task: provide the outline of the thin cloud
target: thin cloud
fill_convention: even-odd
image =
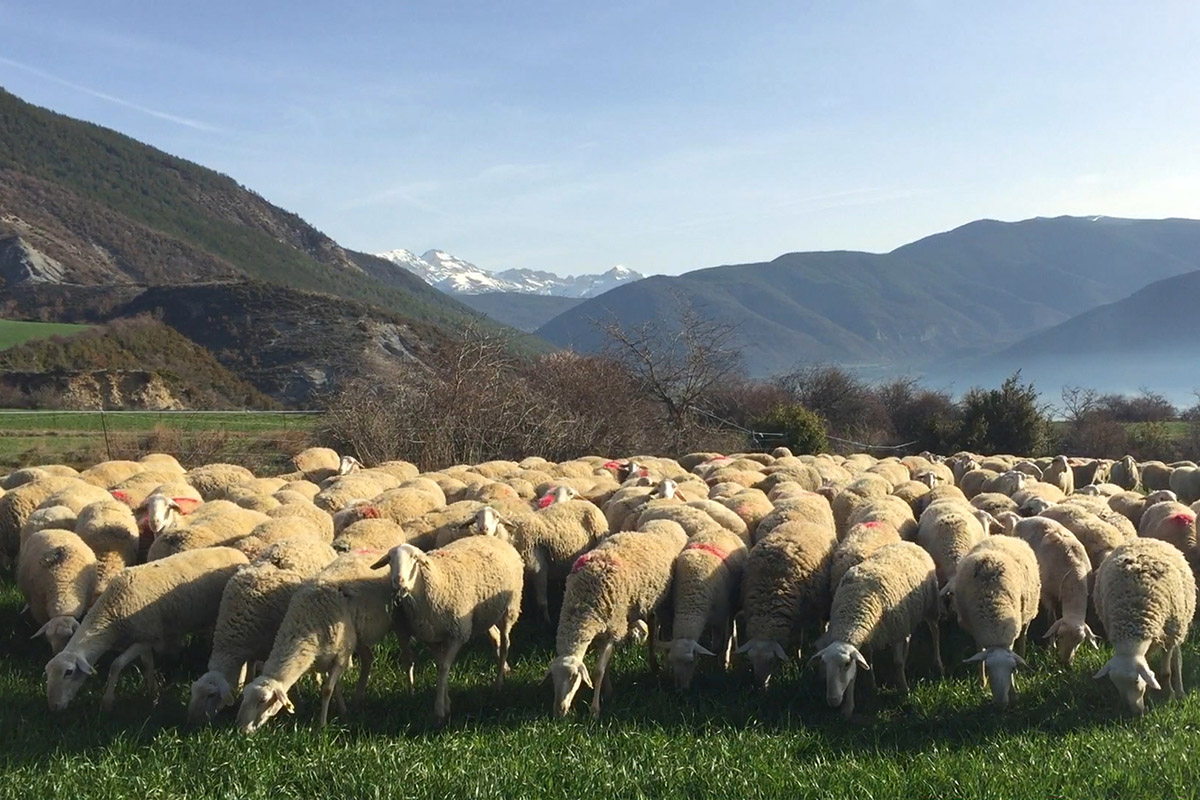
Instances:
[[[221,128],[196,120],[143,106],[116,96],[80,85],[29,65],[0,56],[0,63],[85,94],[160,119],[197,130],[213,133],[225,133]]]

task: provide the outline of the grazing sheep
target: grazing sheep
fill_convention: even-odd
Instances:
[[[737,515],[745,524],[752,543],[758,526],[763,519],[774,510],[774,506],[766,494],[760,490],[754,489],[742,489],[728,496],[713,498]]]
[[[847,534],[836,546],[833,553],[830,570],[830,584],[834,591],[847,571],[862,561],[875,551],[884,546],[902,541],[902,538],[894,526],[887,522],[869,521],[854,525]]]
[[[1193,466],[1182,466],[1174,469],[1170,475],[1168,488],[1176,494],[1179,502],[1189,505],[1200,500],[1200,468]]]
[[[121,460],[113,460],[100,463],[86,469],[79,473],[79,478],[86,483],[107,490],[146,469],[144,465],[135,461]]]
[[[337,452],[327,447],[309,447],[296,454],[292,459],[293,472],[281,477],[286,477],[292,480],[305,480],[316,484],[339,473],[341,458]]]
[[[971,498],[970,503],[974,508],[985,511],[998,519],[1001,514],[1008,512],[1017,513],[1019,506],[1012,497],[999,493],[981,493]]]
[[[748,654],[757,684],[765,689],[779,664],[798,652],[801,633],[806,628],[820,629],[828,618],[831,602],[830,569],[836,538],[832,529],[825,525],[799,521],[791,521],[780,525],[753,547],[748,556],[743,579],[743,604],[747,642],[737,649],[738,654]]]
[[[984,487],[999,477],[1001,473],[995,471],[979,468],[966,473],[960,478],[957,484],[967,499],[971,499],[976,495],[986,491]]]
[[[196,489],[206,501],[220,499],[225,491],[232,486],[254,479],[253,473],[244,467],[237,465],[222,463],[202,465],[185,473],[185,480]]]
[[[599,716],[602,690],[608,682],[608,665],[616,645],[628,638],[631,628],[648,633],[653,643],[656,616],[669,597],[674,561],[687,542],[686,535],[678,523],[667,520],[652,520],[642,530],[612,535],[577,560],[568,578],[556,638],[556,656],[548,668],[547,677],[552,678],[555,692],[554,715],[559,718],[566,715],[581,684],[594,685],[582,658],[592,643],[597,641],[599,650],[591,709],[593,716]]]
[[[1196,513],[1189,507],[1180,503],[1168,501],[1156,504],[1145,510],[1138,529],[1138,537],[1157,539],[1168,542],[1185,554],[1195,548],[1197,540],[1196,521]]]
[[[918,524],[910,506],[899,498],[889,495],[873,499],[866,504],[859,507],[848,519],[848,530],[859,523],[875,521],[889,524],[898,531],[902,539],[911,541],[917,537]]]
[[[1137,528],[1123,515],[1116,511],[1109,505],[1107,497],[1099,496],[1088,496],[1076,494],[1056,505],[1081,507],[1098,517],[1116,530],[1126,540],[1137,537]]]
[[[17,568],[17,585],[25,598],[35,622],[40,626],[33,638],[44,635],[49,642],[53,653],[60,652],[77,629],[94,593],[96,562],[94,552],[75,534],[67,530],[47,529],[33,533],[24,543],[19,556]]]
[[[155,452],[146,454],[137,459],[138,463],[142,464],[147,471],[152,470],[157,472],[170,473],[177,476],[183,476],[186,472],[175,456],[164,453]]]
[[[929,506],[939,501],[946,500],[957,500],[968,504],[968,497],[962,490],[955,486],[939,485],[917,498],[912,505],[914,514],[919,522],[920,517]]]
[[[497,668],[496,685],[501,686],[509,670],[507,662],[511,631],[519,616],[525,567],[519,554],[510,544],[495,536],[483,535],[462,539],[427,554],[411,545],[399,545],[374,564],[375,569],[390,564],[392,590],[396,592],[398,611],[408,632],[433,650],[439,668],[434,711],[435,719],[440,724],[447,722],[450,711],[448,692],[449,673],[461,647],[477,635],[487,631],[496,647]]]
[[[1020,471],[1011,469],[983,482],[980,493],[1001,493],[1011,497],[1021,490],[1027,485],[1034,482],[1030,475]]]
[[[677,688],[687,691],[693,679],[698,655],[718,656],[727,670],[730,663],[733,618],[740,594],[742,574],[748,552],[744,539],[720,528],[714,528],[690,538],[688,543],[676,558],[674,566],[673,589],[672,640],[659,644],[668,651],[667,660],[671,666]],[[711,632],[712,651],[704,647],[699,642],[705,631]]]
[[[335,551],[342,553],[358,550],[377,550],[385,552],[400,544],[407,543],[420,547],[426,545],[423,549],[431,549],[433,544],[428,536],[410,536],[404,527],[390,520],[376,519],[364,519],[351,525],[334,538],[332,544]]]
[[[1143,487],[1146,491],[1151,492],[1170,489],[1170,477],[1174,469],[1161,461],[1149,461],[1139,464],[1139,470]]]
[[[255,527],[269,519],[266,514],[242,508],[228,501],[216,500],[201,505],[186,518],[177,518],[169,524],[166,530],[154,539],[147,553],[147,562],[188,550],[229,544],[251,533]]]
[[[266,661],[293,594],[303,581],[315,575],[334,560],[337,555],[328,544],[306,540],[285,540],[273,544],[251,563],[240,568],[228,581],[221,596],[207,672],[192,685],[188,713],[192,723],[200,723],[212,718],[220,709],[233,703],[235,693],[239,692],[247,663]]]
[[[1093,570],[1098,569],[1111,552],[1127,540],[1117,529],[1086,509],[1078,505],[1060,504],[1042,512],[1041,516],[1059,522],[1076,536],[1083,545],[1088,554],[1089,560]]]
[[[791,522],[798,522],[817,525],[828,528],[832,532],[837,530],[833,511],[825,498],[818,494],[809,492],[776,501],[774,510],[761,520],[755,531],[755,544],[761,541],[778,527]],[[860,499],[856,506],[866,504],[866,499]],[[882,480],[877,476],[871,476],[876,480]]]
[[[50,475],[9,489],[0,498],[0,554],[12,558],[16,557],[20,543],[20,532],[30,515],[41,506],[48,497],[69,486],[78,484],[78,478]]]
[[[835,496],[830,504],[837,532],[843,536],[850,526],[850,519],[858,508],[872,500],[890,495],[894,485],[881,476],[867,472],[862,474]]]
[[[128,506],[110,498],[87,506],[80,513],[74,530],[87,546],[91,548],[96,557],[94,598],[99,597],[113,577],[127,567],[138,563],[140,537],[136,519]]]
[[[38,531],[53,528],[63,530],[74,530],[77,520],[77,514],[69,508],[62,506],[51,506],[37,509],[26,520],[20,532],[20,549],[24,548],[26,540],[30,536]]]
[[[345,713],[338,682],[355,654],[361,662],[356,697],[363,697],[374,657],[371,648],[395,628],[388,608],[393,593],[389,579],[374,566],[381,554],[375,550],[345,553],[294,590],[267,659],[259,676],[245,687],[237,717],[238,730],[244,734],[252,734],[281,710],[294,711],[287,692],[309,669],[323,674],[319,727],[327,723],[329,702],[336,694],[341,712]]]
[[[935,663],[939,676],[943,670],[940,654],[938,628],[939,606],[938,585],[934,561],[921,547],[909,542],[897,542],[880,547],[847,572],[835,589],[828,630],[817,643],[818,650],[812,660],[822,662],[826,680],[826,700],[831,707],[840,707],[842,715],[848,718],[853,713],[855,680],[858,667],[871,669],[862,652],[892,647],[900,690],[907,695],[908,688],[905,672],[910,636],[923,621],[931,631]]]
[[[1095,584],[1094,602],[1108,639],[1113,644],[1114,656],[1093,676],[1098,679],[1107,675],[1114,683],[1132,713],[1140,715],[1145,711],[1144,698],[1145,688],[1161,689],[1160,683],[1147,662],[1152,650],[1163,650],[1164,656],[1160,671],[1171,698],[1183,698],[1181,643],[1186,637],[1196,609],[1196,582],[1184,556],[1175,548],[1160,540],[1138,539],[1119,546],[1098,570]]]
[[[64,649],[52,658],[46,667],[48,703],[51,709],[58,711],[67,707],[101,656],[111,650],[121,651],[110,668],[101,708],[108,710],[115,704],[115,692],[120,673],[135,659],[142,659],[144,683],[152,699],[157,699],[158,688],[154,670],[153,653],[178,650],[187,634],[213,626],[225,584],[239,566],[248,563],[244,555],[230,548],[210,548],[198,551],[183,553],[157,562],[131,567],[117,574],[89,611]]]
[[[266,512],[267,516],[272,519],[280,519],[292,517],[300,517],[316,524],[328,538],[332,539],[334,535],[333,521],[330,515],[308,502],[286,503]]]
[[[931,554],[937,568],[939,584],[944,586],[954,574],[959,562],[987,533],[978,516],[979,510],[962,501],[947,500],[932,504],[921,514],[916,541]]]
[[[268,519],[257,526],[246,536],[235,540],[229,545],[243,552],[253,561],[274,544],[285,541],[303,541],[329,545],[333,539],[324,528],[312,521],[302,517],[289,517]]]
[[[1023,641],[1029,625],[1037,614],[1041,589],[1038,563],[1031,547],[1021,539],[1005,536],[991,536],[981,541],[960,561],[952,579],[942,591],[943,596],[950,597],[960,626],[973,637],[980,651],[964,663],[980,663],[997,706],[1006,707],[1016,694],[1013,672],[1018,666],[1027,667],[1025,661],[1013,648],[1019,638]]]

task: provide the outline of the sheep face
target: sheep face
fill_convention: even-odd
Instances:
[[[675,639],[670,644],[668,654],[668,660],[671,666],[676,686],[681,691],[688,689],[694,677],[698,655],[715,656],[715,654],[692,639]]]
[[[337,473],[338,476],[345,475],[361,469],[363,465],[357,459],[352,456],[347,455],[341,457]]]
[[[209,672],[196,681],[191,688],[191,697],[188,709],[189,721],[195,724],[203,724],[209,721],[224,706],[232,704],[233,698],[232,690],[227,680],[219,672]]]
[[[277,680],[259,677],[245,688],[241,705],[238,712],[237,724],[240,732],[244,734],[252,734],[282,709],[294,714],[294,708],[283,687]]]
[[[473,533],[480,535],[497,536],[500,523],[500,518],[496,510],[489,506],[485,506],[477,511],[474,520]]]
[[[1154,492],[1147,494],[1144,501],[1144,507],[1147,508],[1155,504],[1163,502],[1177,502],[1178,498],[1175,492],[1168,490],[1159,490]]]
[[[851,690],[859,667],[866,670],[870,669],[868,662],[857,648],[845,642],[833,642],[814,655],[812,660],[821,662],[826,680],[826,697],[829,707],[837,707],[842,705],[847,691]]]
[[[1097,638],[1086,622],[1077,623],[1068,623],[1061,618],[1053,624],[1043,638],[1052,639],[1059,662],[1064,666],[1069,666],[1080,645],[1086,641],[1098,650],[1098,643]]]
[[[1032,497],[1021,507],[1020,512],[1023,516],[1038,516],[1056,504],[1042,497]]]
[[[770,679],[780,663],[788,660],[787,655],[783,648],[778,642],[771,640],[754,639],[738,648],[737,653],[746,655],[751,664],[756,684],[761,688],[766,688],[769,683]]]
[[[79,621],[72,616],[58,616],[47,621],[31,638],[35,638],[39,636],[45,636],[49,642],[53,653],[58,654],[63,650],[80,625]]]
[[[968,659],[964,663],[982,662],[995,705],[1000,708],[1004,708],[1017,697],[1013,675],[1017,667],[1027,667],[1026,661],[1007,647],[986,648]]]
[[[573,656],[563,656],[552,661],[545,677],[552,679],[555,691],[554,714],[555,718],[561,718],[566,715],[581,684],[585,684],[590,688],[594,687],[586,666],[580,658]]]
[[[420,568],[426,557],[418,548],[409,544],[401,544],[394,548],[390,554],[391,580],[392,588],[402,597],[409,595],[415,590],[419,578]]]
[[[1132,714],[1140,716],[1145,713],[1145,691],[1147,686],[1155,690],[1161,689],[1156,677],[1146,661],[1144,655],[1115,655],[1092,677],[1099,679],[1107,675],[1111,679]]]
[[[153,495],[146,501],[145,508],[147,529],[156,536],[167,530],[174,528],[182,514],[181,506],[171,498],[160,495]]]
[[[85,658],[77,654],[64,651],[55,655],[45,666],[47,697],[50,709],[54,711],[61,711],[67,708],[88,676],[95,674],[95,671]]]

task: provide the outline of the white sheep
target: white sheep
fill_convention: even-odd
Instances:
[[[979,663],[992,692],[994,703],[1000,707],[1006,707],[1016,694],[1013,673],[1018,666],[1028,667],[1021,655],[1013,650],[1019,638],[1023,647],[1025,633],[1038,611],[1041,588],[1038,563],[1032,549],[1024,540],[1007,536],[989,536],[978,543],[961,559],[953,576],[942,591],[943,597],[951,597],[960,627],[973,636],[979,651],[964,663]]]
[[[219,499],[227,488],[255,478],[251,471],[239,465],[223,463],[215,463],[201,466],[188,471],[185,475],[185,480],[198,491],[206,501]]]
[[[1065,455],[1057,455],[1049,467],[1043,471],[1042,481],[1053,485],[1060,489],[1065,495],[1072,495],[1075,489],[1074,474]]]
[[[435,720],[441,725],[447,721],[450,711],[448,691],[449,673],[462,646],[475,636],[487,631],[496,647],[497,670],[496,685],[501,686],[509,669],[507,661],[512,627],[519,618],[525,566],[513,546],[494,535],[470,536],[426,554],[412,545],[399,545],[374,564],[376,569],[390,564],[391,587],[396,594],[397,609],[406,632],[432,649],[439,667],[434,710]]]
[[[943,670],[939,646],[938,618],[940,609],[935,565],[930,555],[918,545],[901,541],[880,547],[846,573],[834,592],[829,628],[816,645],[818,649],[812,660],[822,662],[826,680],[826,700],[831,707],[840,707],[842,715],[849,717],[854,710],[854,686],[858,668],[871,669],[863,651],[892,648],[900,690],[906,694],[908,687],[905,671],[911,635],[923,621],[931,631],[935,665],[940,676]]]
[[[379,551],[362,551],[344,554],[294,591],[262,672],[244,690],[237,717],[238,729],[245,734],[252,734],[281,710],[294,711],[287,692],[309,669],[323,674],[319,726],[327,723],[329,702],[336,694],[340,711],[344,709],[338,682],[354,654],[361,662],[357,695],[362,696],[373,661],[372,647],[395,627],[388,607],[393,593],[388,577],[372,566],[379,558]]]
[[[233,703],[235,693],[239,692],[247,663],[266,660],[295,590],[306,580],[319,572],[336,558],[336,554],[328,544],[316,541],[284,540],[271,545],[261,556],[238,570],[224,587],[219,607],[207,672],[192,685],[189,716],[194,724],[209,719],[223,707]]]
[[[214,500],[199,506],[187,517],[174,517],[165,530],[154,539],[147,552],[147,562],[192,549],[227,545],[251,533],[255,527],[271,518],[264,513],[242,508],[227,500]]]
[[[1186,637],[1196,609],[1196,582],[1184,556],[1176,548],[1160,540],[1138,538],[1115,549],[1098,570],[1093,597],[1097,611],[1115,655],[1093,676],[1098,679],[1108,675],[1134,714],[1145,713],[1144,696],[1146,686],[1159,691],[1161,684],[1147,662],[1152,650],[1163,650],[1164,656],[1160,671],[1171,697],[1183,698],[1181,643]]]
[[[111,498],[88,505],[81,511],[74,530],[96,555],[95,598],[103,592],[111,579],[123,569],[138,563],[140,540],[136,519],[127,505]]]
[[[1139,524],[1138,537],[1158,539],[1172,544],[1182,552],[1187,553],[1196,547],[1197,539],[1197,515],[1191,508],[1180,503],[1167,501],[1155,504],[1146,509]]]
[[[153,653],[178,650],[187,634],[213,626],[225,584],[239,566],[248,563],[244,555],[230,548],[208,548],[125,569],[113,577],[108,586],[88,612],[64,649],[52,658],[46,667],[48,703],[52,710],[62,710],[67,707],[100,657],[110,650],[121,651],[110,667],[102,704],[106,711],[115,704],[115,691],[120,674],[133,660],[141,658],[145,685],[152,699],[157,700],[158,686],[154,671]]]
[[[920,516],[916,541],[929,552],[937,566],[939,582],[944,587],[954,573],[960,559],[985,537],[987,532],[978,515],[984,513],[963,501],[955,500],[945,500],[930,504]]]
[[[798,651],[802,632],[807,627],[819,628],[827,620],[831,604],[830,568],[836,539],[834,531],[826,525],[808,522],[792,521],[780,525],[752,548],[748,556],[743,579],[743,609],[747,640],[736,652],[748,655],[758,685],[765,688],[779,664]]]
[[[594,687],[591,708],[594,717],[600,714],[601,692],[608,679],[608,665],[616,646],[630,635],[631,626],[637,631],[654,633],[652,620],[668,600],[674,560],[686,543],[688,537],[677,523],[667,520],[653,520],[639,531],[614,534],[578,559],[567,579],[563,605],[556,636],[556,656],[547,670],[547,677],[553,680],[555,693],[554,712],[556,717],[565,717],[581,684]],[[594,686],[583,658],[592,642],[599,642]]]
[[[76,630],[93,597],[97,560],[91,549],[72,531],[57,529],[45,529],[32,534],[21,549],[17,567],[17,583],[39,628],[32,638],[44,635],[49,642],[53,653],[60,653]]]
[[[901,536],[894,526],[886,522],[872,520],[852,526],[844,538],[835,547],[832,558],[830,572],[830,584],[834,591],[847,571],[862,561],[874,552],[884,546],[902,541]]]

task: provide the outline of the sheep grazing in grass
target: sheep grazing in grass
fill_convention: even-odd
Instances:
[[[96,559],[91,549],[74,533],[67,530],[47,529],[36,532],[25,541],[18,559],[17,583],[39,628],[32,638],[45,635],[54,654],[60,652],[75,632],[94,594]]]
[[[76,533],[92,549],[96,557],[95,596],[99,596],[106,588],[110,580],[123,569],[138,563],[139,547],[139,532],[133,512],[126,505],[110,498],[87,506],[80,513],[75,526]]]
[[[180,649],[186,636],[214,625],[224,584],[246,560],[244,554],[230,548],[208,548],[129,568],[117,574],[86,615],[64,649],[52,658],[45,668],[47,697],[51,710],[65,710],[88,676],[94,674],[99,657],[112,650],[121,652],[111,665],[101,707],[108,711],[114,705],[117,682],[122,671],[136,658],[143,663],[143,679],[150,697],[157,701],[158,687],[154,671],[153,653]]]
[[[1093,676],[1098,679],[1107,676],[1112,680],[1130,711],[1139,715],[1145,712],[1145,687],[1160,690],[1160,675],[1171,698],[1183,698],[1181,645],[1186,637],[1196,610],[1196,582],[1184,556],[1176,548],[1160,540],[1138,538],[1115,549],[1097,572],[1093,597],[1097,612],[1104,626],[1106,637],[1113,646],[1114,656]],[[1148,663],[1149,656],[1160,649],[1164,653],[1158,677]]]
[[[916,541],[929,552],[937,566],[939,583],[944,586],[954,574],[958,563],[987,533],[977,515],[979,510],[965,502],[956,500],[934,502],[921,514]]]
[[[907,542],[896,542],[877,549],[845,574],[834,593],[829,628],[816,644],[818,649],[812,660],[821,662],[825,673],[827,702],[832,707],[840,707],[842,714],[848,718],[854,710],[854,687],[857,668],[871,669],[863,652],[891,647],[897,668],[897,678],[902,692],[908,692],[905,670],[911,634],[924,622],[931,632],[937,672],[942,673],[938,633],[939,599],[935,565],[930,555],[917,545]]]

